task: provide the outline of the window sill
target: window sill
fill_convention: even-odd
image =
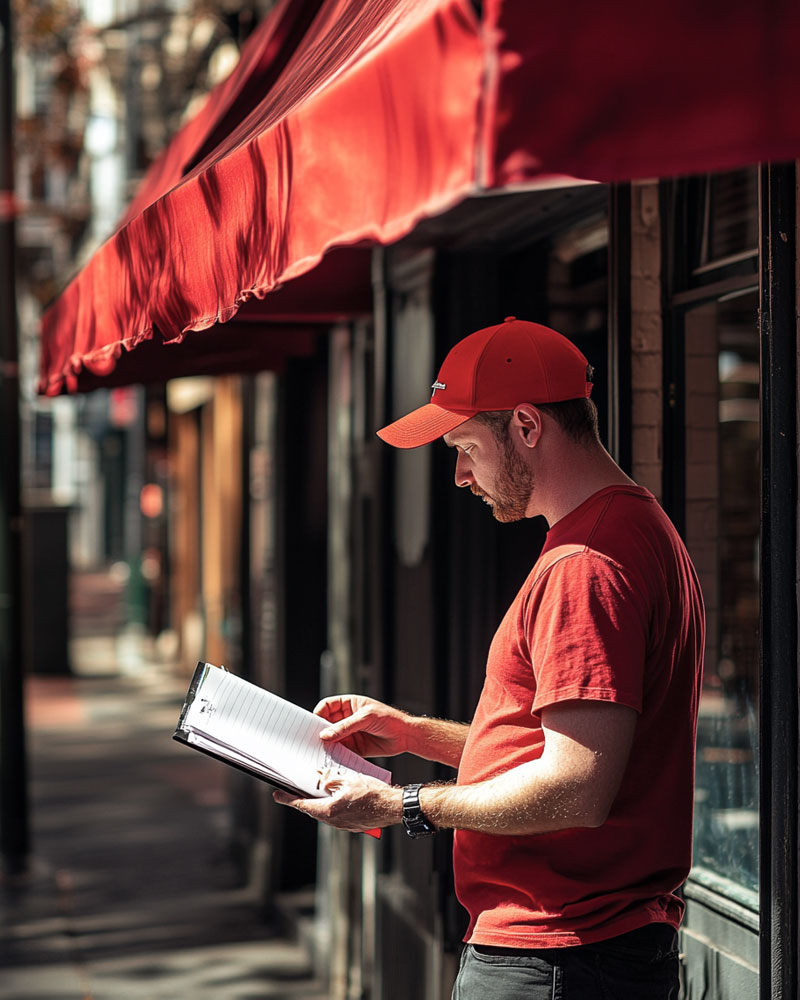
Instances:
[[[759,929],[759,893],[736,883],[732,880],[697,865],[692,870],[684,887],[684,896],[701,904],[705,907],[757,933]]]

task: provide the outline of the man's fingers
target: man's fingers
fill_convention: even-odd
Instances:
[[[321,782],[322,788],[327,792],[332,795],[341,790],[343,783],[343,777],[338,773],[329,769],[322,775]]]
[[[337,720],[352,714],[352,698],[355,696],[347,695],[334,695],[323,699],[316,705],[313,711],[316,714],[330,720]]]
[[[288,806],[316,820],[325,822],[347,830],[351,826],[340,820],[337,822],[332,815],[330,798],[302,798],[282,790],[277,790],[272,793],[274,801]]]
[[[316,819],[325,819],[325,809],[323,804],[325,800],[315,798],[307,799],[282,790],[277,790],[273,792],[273,798],[275,802],[289,806]]]
[[[321,731],[319,735],[323,741],[334,742],[340,741],[355,732],[369,728],[366,723],[370,715],[369,709],[363,708],[353,714]]]
[[[292,805],[296,802],[301,801],[298,796],[281,789],[273,791],[273,800],[281,804]]]
[[[341,707],[341,698],[337,697],[329,697],[319,701],[313,710],[313,714],[320,715],[327,718]]]

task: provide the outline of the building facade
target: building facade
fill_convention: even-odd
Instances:
[[[452,457],[441,446],[396,453],[375,439],[375,428],[428,398],[430,382],[449,347],[468,332],[512,314],[551,324],[573,339],[594,365],[603,439],[625,470],[655,493],[683,535],[701,576],[708,613],[707,657],[698,735],[694,869],[683,890],[687,908],[681,941],[686,998],[796,996],[797,557],[795,184],[793,165],[613,187],[594,185],[470,200],[394,245],[374,251],[374,316],[333,327],[311,358],[292,360],[285,372],[247,379],[244,511],[250,522],[243,625],[250,675],[309,705],[330,691],[357,690],[424,714],[469,720],[482,684],[484,659],[493,630],[538,553],[544,536],[540,523],[500,525],[452,482]],[[316,947],[336,997],[447,997],[455,972],[465,920],[453,892],[448,833],[420,844],[394,828],[378,843],[321,828],[263,802],[251,816],[246,853],[263,861],[259,871],[270,893],[316,885]],[[453,777],[429,762],[399,758],[390,761],[397,783]]]
[[[267,372],[220,377],[196,394],[168,390],[165,477],[170,522],[162,546],[170,614],[188,668],[196,655],[224,661],[255,681],[310,707],[325,693],[354,689],[426,714],[469,720],[481,688],[486,650],[499,619],[537,555],[545,534],[537,521],[498,526],[468,494],[452,487],[452,460],[441,446],[398,454],[380,445],[374,430],[427,398],[440,360],[463,335],[512,314],[550,324],[574,340],[594,365],[603,439],[622,467],[656,494],[685,539],[702,578],[708,609],[707,660],[698,736],[694,869],[683,890],[688,910],[681,937],[686,998],[797,997],[797,209],[796,167],[791,163],[661,181],[540,188],[508,172],[491,195],[462,197],[465,188],[444,185],[432,219],[433,201],[414,202],[411,231],[372,252],[372,310],[337,310],[337,322],[322,321],[307,301],[287,313],[312,313],[306,349],[252,362]],[[244,877],[259,884],[266,906],[285,892],[311,891],[312,943],[335,998],[447,997],[454,977],[466,920],[454,895],[448,833],[420,845],[393,828],[380,842],[333,832],[272,804],[268,790],[236,775],[232,780],[233,839]],[[170,182],[185,194],[200,159],[227,142],[264,96],[257,87],[243,109],[234,101]],[[451,24],[465,47],[452,50],[484,80],[478,28],[460,7]],[[274,245],[241,238],[241,266],[280,249],[309,219],[287,213],[266,221],[291,222]],[[452,776],[429,762],[392,760],[398,783]],[[327,56],[345,57],[335,16]],[[334,58],[327,98],[348,78]],[[383,173],[375,172],[378,201],[395,193]],[[499,116],[523,132],[533,127],[525,116]],[[413,108],[422,121],[432,108],[427,94]],[[370,163],[379,146],[371,136],[361,150]],[[466,174],[472,193],[482,189],[478,170]],[[293,105],[275,134],[291,133]],[[267,93],[270,115],[286,94]],[[155,205],[168,206],[169,191],[158,189]],[[304,95],[310,81],[287,73]],[[403,148],[416,171],[416,143]],[[266,133],[247,133],[252,152]],[[199,184],[211,205],[219,190]],[[503,14],[501,4],[472,5]],[[299,331],[278,328],[286,343]]]

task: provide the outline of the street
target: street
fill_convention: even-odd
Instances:
[[[0,995],[6,1000],[204,1000],[254,1000],[269,997],[323,998],[304,946],[261,915],[254,893],[239,885],[228,853],[226,767],[171,741],[185,687],[184,680],[141,654],[137,661],[135,642],[122,643],[112,635],[86,635],[86,616],[73,645],[73,676],[33,677],[26,684],[33,848],[30,875],[0,888]]]

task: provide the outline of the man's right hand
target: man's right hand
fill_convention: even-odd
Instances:
[[[327,743],[339,742],[364,757],[391,756],[406,752],[453,767],[458,767],[469,729],[468,725],[429,717],[412,715],[368,697],[349,694],[326,698],[316,706],[314,711],[332,724],[320,733],[320,738]]]
[[[408,751],[408,732],[413,723],[413,717],[401,711],[369,697],[358,695],[339,695],[324,699],[315,707],[314,712],[333,724],[319,734],[324,743],[340,743],[364,757],[392,756]]]

